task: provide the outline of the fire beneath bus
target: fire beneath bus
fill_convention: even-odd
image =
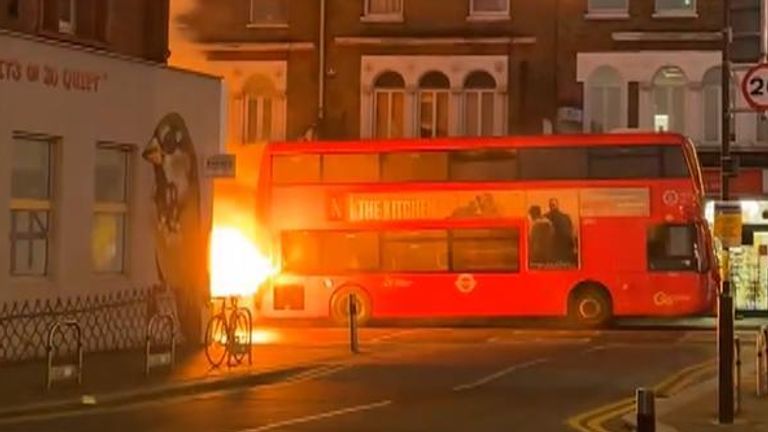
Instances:
[[[219,225],[214,228],[211,236],[210,255],[210,289],[212,297],[248,297],[254,295],[258,290],[259,286],[275,273],[275,268],[269,258],[259,250],[256,244],[237,227]]]

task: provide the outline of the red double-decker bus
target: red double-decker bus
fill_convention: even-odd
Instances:
[[[703,183],[692,142],[676,134],[622,134],[488,138],[424,139],[269,144],[262,169],[259,200],[262,222],[269,230],[271,252],[278,260],[280,272],[260,290],[260,312],[265,317],[298,318],[328,317],[346,322],[349,293],[357,294],[361,322],[373,318],[443,318],[509,316],[567,316],[584,325],[601,325],[614,316],[672,316],[710,312],[715,292],[716,274],[711,237],[703,217]]]

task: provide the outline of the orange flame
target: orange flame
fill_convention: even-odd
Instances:
[[[226,226],[218,226],[213,229],[211,237],[210,257],[211,296],[216,297],[239,296],[248,296],[256,293],[260,285],[277,272],[268,257],[262,253],[256,245],[238,228]]]

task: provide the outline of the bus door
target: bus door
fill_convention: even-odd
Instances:
[[[690,310],[694,304],[700,302],[702,293],[701,286],[698,232],[694,224],[678,223],[650,223],[647,234],[647,262],[651,279],[653,311],[662,314],[676,314]]]

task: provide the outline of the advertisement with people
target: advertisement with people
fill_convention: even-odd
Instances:
[[[578,190],[542,190],[528,192],[527,197],[528,216],[530,221],[529,236],[529,268],[534,269],[559,269],[576,268],[579,264],[578,244],[579,208]]]

